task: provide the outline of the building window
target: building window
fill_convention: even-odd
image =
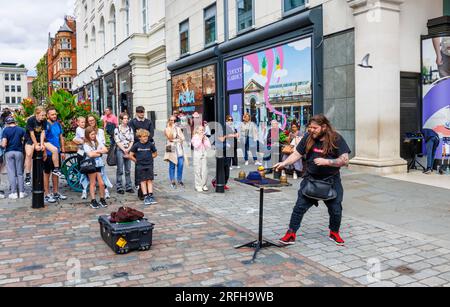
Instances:
[[[143,29],[143,33],[145,33],[146,34],[148,30],[148,19],[147,15],[148,7],[148,1],[146,0],[142,0],[142,15]]]
[[[5,97],[5,100],[6,104],[10,104],[10,97]]]
[[[180,54],[183,55],[188,54],[189,52],[189,20],[186,20],[186,21],[180,24]]]
[[[63,50],[69,50],[73,49],[71,47],[71,40],[68,38],[61,38],[60,43],[60,48]]]
[[[21,86],[19,86],[21,85],[17,86],[17,92],[20,93],[21,91]]]
[[[126,0],[125,3],[125,18],[126,36],[127,38],[130,34],[130,13],[129,0]]]
[[[110,20],[112,36],[112,40],[113,46],[116,46],[117,44],[117,31],[116,18],[116,14],[115,7],[116,6],[112,5],[110,11]]]
[[[5,74],[5,78],[3,78],[7,81],[9,81],[9,74]]]
[[[61,87],[64,89],[71,90],[72,86],[72,78],[70,77],[62,77],[60,81],[61,81]]]
[[[72,63],[71,58],[62,58],[61,61],[61,68],[62,70],[71,69],[72,67]]]
[[[17,103],[20,104],[22,102],[22,98],[20,97],[17,98]]]
[[[15,81],[15,74],[11,74],[10,77],[11,81]]]
[[[106,50],[106,44],[105,27],[105,21],[103,15],[100,20],[100,32],[99,30],[100,38],[103,50],[102,50],[104,54]]]
[[[254,23],[254,0],[237,0],[237,23],[238,21],[237,29],[238,33],[246,30],[253,27]]]
[[[16,92],[16,89],[14,85],[12,85],[11,88],[11,92]]]
[[[16,104],[16,97],[11,97],[11,102],[12,104]]]
[[[10,88],[7,84],[5,87],[5,92],[9,92],[10,90]]]
[[[17,81],[21,81],[21,75],[19,74],[17,74],[16,79]]]
[[[287,14],[296,12],[300,10],[305,6],[306,0],[283,0],[283,12],[286,13],[284,14],[289,13]]]
[[[213,4],[213,5],[209,7],[204,10],[204,17],[205,37],[205,46],[208,46],[215,43],[216,41],[216,4]]]

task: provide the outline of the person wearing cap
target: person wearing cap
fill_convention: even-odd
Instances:
[[[25,198],[27,196],[24,191],[24,178],[23,174],[24,172],[23,168],[24,156],[23,152],[24,144],[24,138],[26,133],[24,129],[17,126],[14,117],[10,116],[5,119],[6,127],[3,132],[2,139],[2,147],[5,148],[5,155],[8,173],[8,178],[10,185],[10,190],[9,199]]]

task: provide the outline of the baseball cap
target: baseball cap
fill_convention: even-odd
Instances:
[[[6,118],[5,123],[7,124],[11,124],[16,122],[15,118],[11,116],[10,116]]]

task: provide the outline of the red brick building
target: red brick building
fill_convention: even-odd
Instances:
[[[65,16],[65,21],[63,25],[56,34],[54,38],[49,35],[49,47],[47,52],[48,74],[49,84],[48,88],[49,96],[55,91],[59,89],[64,89],[68,91],[72,91],[72,81],[77,75],[77,56],[76,33],[76,22],[74,17]]]

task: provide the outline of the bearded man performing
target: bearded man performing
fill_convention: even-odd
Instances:
[[[342,219],[342,202],[344,193],[340,175],[340,168],[348,165],[350,150],[344,138],[335,131],[330,122],[324,115],[317,115],[310,119],[308,126],[308,133],[301,141],[292,155],[285,161],[277,164],[273,167],[278,171],[298,161],[304,156],[306,160],[306,175],[301,184],[296,204],[292,214],[289,229],[284,237],[279,241],[285,245],[290,245],[295,244],[297,233],[300,228],[304,214],[313,206],[318,205],[318,201],[324,201],[328,209],[330,217],[330,234],[329,238],[339,246],[343,246],[345,242],[341,237],[339,233]]]

